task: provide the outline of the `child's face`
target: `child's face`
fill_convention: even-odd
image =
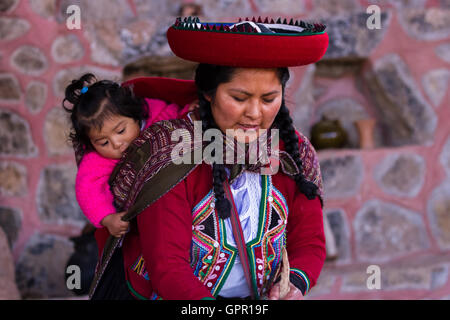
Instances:
[[[119,159],[134,139],[138,137],[140,133],[139,123],[133,119],[128,117],[117,115],[115,115],[105,120],[101,129],[91,129],[88,135],[93,146],[98,153],[104,157],[114,159]]]

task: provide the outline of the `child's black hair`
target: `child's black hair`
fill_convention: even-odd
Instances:
[[[283,96],[281,107],[274,121],[280,131],[280,137],[283,141],[285,145],[285,150],[292,156],[298,167],[301,172],[293,177],[299,190],[309,199],[314,199],[318,194],[318,187],[313,183],[307,180],[303,174],[303,165],[300,156],[298,140],[289,111],[285,104],[284,97],[284,91],[286,84],[290,77],[288,68],[277,68],[277,76],[282,86]],[[214,96],[218,85],[230,81],[236,69],[232,67],[205,64],[201,64],[197,67],[195,81],[199,91],[199,97],[200,115],[202,122],[202,129],[204,131],[210,128],[217,128],[211,110],[210,102],[205,97],[205,95]],[[219,216],[224,219],[230,216],[231,205],[225,197],[223,186],[223,182],[226,178],[225,165],[213,163],[213,188],[215,196],[216,206]]]
[[[148,109],[143,99],[136,97],[130,89],[112,81],[106,80],[97,81],[96,77],[90,73],[86,73],[78,79],[72,80],[71,84],[66,87],[65,92],[65,97],[62,103],[63,108],[70,114],[72,129],[69,138],[74,146],[81,147],[84,151],[94,150],[88,135],[90,129],[101,129],[105,120],[112,116],[117,115],[128,117],[134,119],[140,123],[148,117]],[[66,107],[66,101],[73,105],[71,108]]]

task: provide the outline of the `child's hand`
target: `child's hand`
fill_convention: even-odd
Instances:
[[[128,222],[121,220],[122,216],[126,214],[127,212],[125,211],[123,212],[122,212],[111,214],[102,219],[101,224],[102,225],[106,227],[111,235],[115,237],[119,237],[125,234],[128,230],[129,226],[129,222]]]

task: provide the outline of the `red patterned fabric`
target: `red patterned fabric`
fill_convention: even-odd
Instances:
[[[300,142],[299,147],[300,157],[302,161],[303,169],[303,173],[306,179],[314,183],[318,188],[318,193],[323,200],[324,194],[322,177],[319,164],[319,160],[317,156],[316,152],[309,140],[301,133],[297,132]]]

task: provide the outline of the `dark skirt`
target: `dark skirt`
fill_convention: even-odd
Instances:
[[[136,300],[131,294],[127,286],[122,253],[122,248],[116,248],[116,249],[92,297],[91,296],[91,300]]]

